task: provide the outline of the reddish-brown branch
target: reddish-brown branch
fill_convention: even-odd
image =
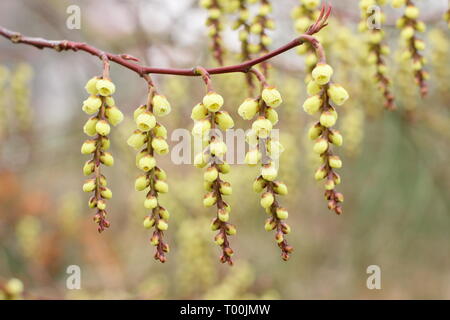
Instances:
[[[142,76],[146,74],[165,74],[185,76],[201,76],[194,68],[188,69],[166,68],[152,67],[142,66],[134,61],[139,60],[127,54],[114,54],[106,52],[85,43],[65,40],[48,40],[41,38],[23,36],[22,34],[12,31],[0,26],[0,35],[10,40],[14,43],[18,43],[30,45],[40,49],[49,48],[59,52],[64,51],[83,51],[102,59],[106,57],[110,60],[131,70]],[[319,31],[327,25],[327,20],[331,13],[331,6],[323,5],[320,15],[316,22],[309,28],[305,34],[295,39],[281,47],[261,56],[257,58],[246,61],[240,64],[228,66],[205,69],[209,75],[240,72],[247,73],[254,66],[268,60],[293,48],[303,44],[306,41],[316,40],[311,36]]]

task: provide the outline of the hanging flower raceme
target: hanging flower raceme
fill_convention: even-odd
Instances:
[[[384,31],[379,28],[382,26],[373,25],[369,25],[370,22],[375,22],[384,23],[386,17],[381,11],[379,16],[373,17],[373,9],[375,6],[380,7],[386,4],[387,0],[360,0],[361,17],[361,21],[358,28],[362,32],[366,33],[368,47],[367,58],[369,63],[375,67],[375,78],[384,97],[385,101],[385,107],[391,110],[395,108],[394,97],[390,88],[391,81],[387,75],[387,67],[384,60],[384,56],[389,55],[390,51],[389,47],[384,42],[385,35]]]
[[[112,192],[107,186],[107,179],[101,172],[101,165],[112,166],[115,161],[111,153],[107,151],[110,146],[110,141],[108,137],[111,129],[111,125],[115,126],[123,120],[123,114],[115,105],[114,99],[112,97],[115,91],[115,86],[108,77],[94,77],[87,82],[85,89],[90,95],[83,103],[82,110],[86,113],[91,116],[84,125],[83,129],[85,133],[92,138],[85,141],[81,148],[81,154],[92,155],[92,159],[87,161],[82,169],[85,176],[92,176],[83,184],[83,191],[88,192],[93,194],[88,203],[90,208],[96,208],[97,212],[94,217],[94,221],[98,224],[98,231],[101,232],[111,224],[106,219],[107,214],[106,209],[106,200],[112,198]]]
[[[167,130],[162,124],[158,122],[156,117],[163,117],[170,113],[171,107],[167,99],[162,95],[158,94],[150,81],[147,103],[137,108],[134,113],[134,118],[137,128],[127,141],[128,145],[139,151],[136,157],[136,166],[143,172],[135,181],[135,187],[136,191],[146,191],[147,195],[144,201],[144,207],[150,211],[148,215],[144,218],[143,224],[146,229],[154,229],[150,242],[156,247],[154,258],[164,263],[167,260],[165,254],[169,252],[169,246],[164,240],[164,231],[168,230],[169,211],[160,204],[159,194],[168,192],[169,187],[166,181],[167,177],[166,172],[156,165],[155,154],[164,155],[169,153],[169,147],[166,141],[167,137]]]
[[[299,5],[294,8],[291,13],[291,16],[294,21],[294,28],[298,34],[304,34],[312,24],[316,21],[320,14],[320,10],[321,0],[299,0]],[[310,73],[316,64],[317,62],[317,58],[315,54],[314,49],[308,42],[303,45],[297,47],[297,53],[301,55],[305,55],[305,63],[307,67],[307,76],[306,81],[310,81]]]
[[[208,10],[208,16],[206,22],[207,27],[208,25],[208,34],[212,41],[212,52],[215,59],[219,65],[223,65],[223,58],[224,50],[222,41],[221,32],[223,29],[223,19],[224,9],[221,4],[219,0],[200,0],[200,6]]]
[[[237,9],[237,17],[232,27],[235,30],[239,30],[239,39],[241,48],[240,57],[242,61],[246,61],[252,59],[252,54],[250,50],[250,25],[249,21],[250,15],[249,10],[247,7],[247,0],[238,0],[239,5]],[[246,73],[245,76],[250,91],[253,87],[252,77],[250,74]]]
[[[249,32],[257,37],[257,42],[249,45],[249,49],[250,53],[255,54],[263,54],[269,51],[268,47],[272,44],[272,40],[268,34],[267,35],[268,30],[272,30],[275,28],[275,24],[273,20],[269,18],[269,15],[272,11],[272,6],[268,0],[259,0],[259,6],[257,15],[254,18],[250,26]],[[262,62],[260,66],[264,74],[267,74],[268,66],[269,66],[267,62]]]
[[[224,160],[227,151],[227,147],[225,143],[221,138],[220,130],[225,131],[233,127],[235,123],[228,112],[221,110],[224,102],[222,96],[213,91],[210,85],[210,81],[209,76],[205,75],[208,83],[208,92],[203,98],[202,102],[196,105],[192,110],[191,117],[195,122],[192,132],[194,139],[201,139],[204,149],[195,156],[194,161],[194,165],[199,168],[206,168],[204,175],[204,186],[206,193],[203,199],[203,205],[206,207],[216,206],[216,217],[212,220],[211,227],[212,231],[218,231],[214,239],[216,244],[220,246],[222,250],[220,261],[232,265],[232,259],[233,251],[230,247],[228,237],[236,234],[236,227],[228,222],[231,210],[230,205],[224,201],[223,196],[231,195],[232,191],[231,184],[223,180],[223,175],[229,173],[231,167]]]
[[[260,164],[261,168],[260,174],[253,183],[254,192],[261,193],[260,203],[270,217],[266,220],[265,227],[266,231],[275,231],[275,239],[282,252],[281,256],[284,260],[288,260],[293,249],[287,242],[284,236],[290,233],[291,228],[285,221],[288,217],[288,211],[278,203],[277,196],[282,195],[286,195],[288,192],[286,184],[277,180],[278,172],[278,160],[284,148],[272,130],[278,121],[278,114],[276,110],[282,103],[282,98],[279,92],[275,87],[268,86],[263,79],[263,89],[259,98],[248,98],[239,107],[238,112],[241,117],[246,120],[251,120],[257,117],[253,122],[251,130],[247,134],[246,139],[249,146],[249,150],[246,154],[244,162],[250,166],[255,166]]]
[[[320,156],[323,164],[318,168],[315,174],[315,179],[319,181],[325,180],[325,196],[328,201],[328,208],[339,214],[343,213],[341,204],[344,200],[343,195],[335,190],[336,185],[340,184],[341,180],[339,175],[335,170],[342,167],[342,162],[339,156],[335,155],[332,150],[332,145],[341,146],[343,141],[342,135],[337,130],[333,129],[338,117],[336,107],[344,104],[349,97],[347,91],[340,85],[330,82],[333,71],[332,67],[324,62],[319,62],[312,72],[312,79],[307,86],[307,92],[309,96],[303,104],[303,108],[305,112],[311,115],[320,113],[319,121],[312,126],[309,130],[309,138],[315,141],[313,151]]]
[[[411,0],[393,0],[391,5],[395,8],[399,8],[405,6],[404,15],[396,21],[397,28],[401,29],[401,38],[406,48],[402,56],[402,59],[412,61],[412,68],[414,72],[416,83],[419,86],[422,97],[426,95],[428,91],[426,80],[428,76],[424,69],[425,59],[421,53],[426,47],[425,42],[418,38],[418,32],[425,32],[426,28],[425,23],[419,20],[420,11]]]

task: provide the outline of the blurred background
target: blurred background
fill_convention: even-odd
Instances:
[[[367,60],[363,35],[357,31],[359,16],[358,1],[331,1],[335,8],[330,26],[320,32],[336,79],[349,91],[351,98],[340,110],[339,128],[344,136],[344,146],[337,151],[343,157],[342,182],[338,189],[345,194],[344,215],[337,216],[326,209],[322,185],[314,181],[313,174],[317,164],[306,133],[312,118],[300,110],[305,97],[305,61],[293,50],[272,60],[269,82],[280,88],[285,102],[280,108],[281,142],[287,147],[281,158],[281,179],[289,185],[289,195],[280,199],[290,212],[289,222],[293,232],[287,237],[296,250],[288,262],[282,262],[272,234],[264,230],[265,213],[259,204],[259,196],[252,191],[252,182],[259,170],[236,164],[227,178],[233,185],[234,193],[228,200],[233,208],[231,221],[237,225],[238,234],[232,238],[235,266],[222,265],[208,225],[215,210],[202,208],[202,171],[190,165],[174,165],[168,156],[158,158],[159,164],[167,171],[171,191],[161,199],[172,217],[167,235],[171,250],[166,264],[160,264],[153,259],[153,248],[149,243],[150,232],[142,228],[144,193],[134,192],[134,179],[139,173],[134,163],[135,152],[125,144],[133,129],[132,111],[146,100],[146,84],[136,74],[113,63],[110,74],[117,87],[115,99],[128,118],[112,132],[112,151],[116,161],[114,167],[104,170],[115,196],[109,202],[110,229],[99,235],[87,204],[89,196],[80,190],[84,179],[81,169],[86,158],[79,151],[85,136],[82,129],[86,116],[81,110],[85,81],[101,72],[101,62],[88,54],[37,49],[0,39],[0,283],[16,277],[25,284],[25,298],[55,299],[432,299],[450,298],[450,170],[448,165],[450,135],[449,32],[442,15],[448,8],[447,1],[417,1],[428,28],[424,36],[430,89],[429,96],[422,100],[414,83],[410,65],[396,59],[401,49],[395,22],[402,12],[386,6],[387,23],[383,26],[392,52],[387,62],[398,107],[394,112],[385,111]],[[191,67],[198,65],[215,66],[208,49],[210,43],[204,24],[206,13],[194,0],[107,1],[5,0],[0,2],[1,26],[32,36],[83,41],[110,52],[132,54],[151,66]],[[191,108],[203,97],[204,89],[199,78],[167,76],[154,76],[157,86],[170,100],[174,111],[161,121],[169,130],[192,127]],[[225,97],[226,107],[241,129],[250,125],[238,117],[237,108],[247,95],[243,74],[213,76],[216,90]],[[273,37],[272,50],[296,37],[290,13],[299,1],[274,1],[273,17],[278,27],[269,34]],[[239,44],[237,32],[225,28],[226,64],[239,63]],[[67,6],[77,4],[81,10],[81,30],[71,30],[66,27]],[[369,265],[380,265],[382,290],[369,290],[366,286]],[[81,290],[67,290],[68,265],[81,266]]]

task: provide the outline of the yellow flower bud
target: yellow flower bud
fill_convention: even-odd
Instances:
[[[127,143],[130,146],[137,150],[141,148],[144,144],[145,143],[147,138],[147,134],[139,130],[135,130],[132,135],[128,138]]]
[[[117,107],[113,106],[111,107],[107,107],[105,110],[105,114],[111,124],[115,126],[123,121],[124,116],[123,114]]]
[[[337,119],[335,113],[332,112],[328,110],[329,111],[322,112],[321,116],[320,117],[320,124],[325,127],[328,128],[334,126],[334,123],[335,125]]]
[[[157,228],[158,230],[165,231],[168,229],[168,223],[161,219],[158,221]]]
[[[214,112],[218,111],[222,106],[224,102],[224,100],[221,95],[211,91],[206,94],[203,98],[203,104],[209,111]]]
[[[152,218],[148,216],[144,218],[143,224],[144,228],[149,229],[153,227],[155,223],[155,219]]]
[[[102,104],[101,98],[100,98],[96,96],[89,96],[83,103],[82,110],[86,113],[90,115],[96,113],[100,108]]]
[[[306,66],[310,67],[309,68],[316,65],[317,63],[317,56],[313,53],[311,53],[306,56],[305,61]]]
[[[225,143],[223,141],[219,141],[215,140],[210,144],[210,150],[211,154],[216,156],[219,157],[219,158],[224,156],[227,151],[227,147]]]
[[[262,176],[257,177],[253,183],[253,188],[254,192],[259,193],[263,191],[267,184],[267,183]]]
[[[272,40],[269,36],[265,35],[262,35],[261,38],[261,43],[266,47],[270,46],[272,44]]]
[[[221,130],[227,130],[233,127],[234,126],[234,122],[228,112],[224,111],[218,111],[215,115],[215,121],[219,126]]]
[[[24,288],[22,281],[16,278],[12,278],[5,284],[4,288],[6,292],[10,295],[14,297],[18,296],[23,292]]]
[[[248,98],[239,106],[238,110],[238,114],[245,120],[250,120],[255,116],[259,109],[259,106],[257,100],[249,98]]]
[[[272,107],[267,107],[265,111],[265,116],[272,124],[274,127],[278,122],[278,114],[275,109],[271,108]]]
[[[111,153],[107,152],[105,152],[101,154],[100,159],[101,163],[102,163],[107,166],[113,166],[114,162],[114,159]]]
[[[306,54],[308,50],[308,46],[304,45],[301,45],[297,47],[296,52],[300,55]],[[299,31],[299,33],[303,33],[303,31]]]
[[[168,210],[162,207],[160,207],[158,211],[159,216],[163,219],[167,221],[170,219],[170,214]]]
[[[266,231],[270,231],[274,230],[276,226],[276,222],[273,219],[269,218],[268,220],[267,218],[265,225],[265,229]]]
[[[192,135],[199,137],[206,135],[210,130],[211,128],[211,124],[209,120],[210,119],[203,119],[205,120],[196,121],[192,130]]]
[[[115,106],[115,101],[113,97],[109,96],[108,97],[104,97],[104,100],[106,104],[106,106],[112,107]]]
[[[81,153],[84,154],[89,154],[93,153],[96,149],[96,141],[94,140],[86,140],[83,144],[81,148]]]
[[[111,129],[110,126],[106,120],[99,120],[96,124],[96,132],[100,135],[105,136],[109,134]]]
[[[150,242],[151,244],[155,246],[157,246],[159,243],[159,238],[158,234],[155,234],[151,237]]]
[[[210,7],[212,4],[212,0],[201,0],[199,4],[202,8],[206,8],[206,9]]]
[[[259,138],[266,138],[269,136],[270,132],[272,129],[272,123],[267,119],[261,116],[259,117],[258,117],[256,121],[254,121],[252,125],[252,129],[256,134]]]
[[[275,199],[272,193],[270,192],[265,192],[261,195],[261,199],[260,202],[261,206],[265,209],[270,207],[273,203]]]
[[[301,17],[297,19],[296,18],[294,26],[295,30],[299,33],[304,33],[312,23],[308,17]],[[306,47],[306,45],[305,45],[298,47]]]
[[[317,8],[320,4],[320,0],[303,0],[301,1],[306,8],[310,10],[313,10]]]
[[[96,207],[100,210],[105,210],[106,208],[106,202],[102,199],[101,199],[97,201]]]
[[[404,17],[400,17],[402,18],[397,19],[396,23],[396,27],[399,29],[403,28],[404,27],[406,23],[406,19]]]
[[[279,207],[279,208],[276,209],[276,214],[278,218],[278,219],[283,220],[287,219],[288,217],[288,211],[284,208]]]
[[[273,162],[271,162],[271,163],[263,165],[261,169],[261,174],[264,179],[270,181],[274,181],[276,178],[278,174],[278,171]]]
[[[410,19],[417,19],[419,16],[420,12],[418,8],[412,5],[408,5],[405,10],[405,16]]]
[[[89,136],[94,136],[97,134],[96,127],[95,127],[98,121],[98,118],[96,117],[90,117],[92,118],[88,119],[83,128],[84,133],[88,135]]]
[[[314,96],[319,94],[321,90],[321,86],[320,86],[313,80],[312,80],[308,82],[307,87],[307,94],[310,96]]]
[[[392,0],[391,4],[393,8],[399,8],[406,5],[406,0]]]
[[[150,182],[149,177],[148,179],[147,175],[140,175],[135,181],[135,190],[138,191],[142,191],[144,190],[149,186]]]
[[[145,105],[141,105],[141,106],[137,108],[134,112],[133,117],[134,115],[134,119],[136,122],[136,120],[140,114],[141,114],[146,111],[147,111],[147,106]]]
[[[95,208],[97,205],[97,198],[96,200],[95,196],[93,196],[89,198],[88,204],[89,208]]]
[[[271,19],[267,19],[266,22],[266,28],[270,30],[274,30],[276,25],[275,24],[274,20]]]
[[[99,79],[96,83],[96,88],[99,94],[103,96],[111,96],[115,91],[115,86],[110,80],[106,79]]]
[[[219,209],[217,213],[219,220],[223,222],[227,222],[229,219],[229,211],[226,209],[220,208],[222,209]]]
[[[220,187],[219,190],[222,195],[231,195],[232,193],[232,188],[230,183],[225,181],[220,183]]]
[[[406,26],[401,32],[401,35],[402,39],[407,40],[411,39],[414,35],[414,28],[410,26]]]
[[[103,186],[103,187],[107,185],[107,181],[105,176],[103,175],[101,175],[99,181],[101,186]]]
[[[153,138],[151,144],[156,153],[160,154],[161,155],[167,154],[169,151],[169,146],[164,138],[156,137],[158,138]]]
[[[154,185],[155,190],[160,193],[167,193],[169,191],[169,187],[167,183],[164,181],[160,180],[156,180],[155,184]]]
[[[247,40],[249,35],[247,31],[243,29],[239,31],[239,40],[242,42]]]
[[[105,199],[111,199],[112,197],[112,191],[108,188],[106,187],[102,187],[100,192],[101,196]]]
[[[89,80],[88,81],[85,86],[86,91],[91,95],[97,95],[98,93],[96,86],[97,82],[100,78],[98,77],[94,77]]]
[[[170,113],[171,110],[171,106],[165,96],[161,95],[155,95],[152,100],[153,106],[153,112],[158,116],[164,116]]]
[[[330,80],[332,75],[333,75],[333,71],[332,67],[327,64],[323,63],[318,63],[316,67],[313,69],[312,74],[313,79],[315,80],[317,84],[322,85],[323,85],[327,84]]]
[[[211,229],[212,231],[216,231],[220,229],[220,220],[216,218],[214,218],[211,223]]]
[[[94,179],[89,179],[85,181],[82,188],[84,192],[91,192],[95,190],[96,186],[96,180]]]
[[[313,151],[318,154],[321,154],[325,152],[328,148],[328,141],[323,138],[319,138],[315,143],[313,147]]]
[[[320,108],[321,107],[323,102],[319,95],[315,95],[306,99],[303,105],[303,110],[307,113],[311,115],[315,114]]]
[[[217,166],[220,173],[225,174],[226,174],[230,172],[230,165],[228,163],[224,162],[225,163],[218,164]]]
[[[325,178],[327,174],[327,172],[325,168],[325,167],[321,166],[323,167],[318,168],[315,173],[315,180],[319,181]]]
[[[214,240],[217,245],[221,246],[224,242],[224,237],[222,233],[218,233],[215,237]]]
[[[251,33],[256,34],[260,34],[262,31],[262,25],[260,23],[256,23],[252,25],[251,24],[250,31]]]
[[[203,181],[203,184],[204,190],[209,192],[213,190],[213,182],[205,181]]]
[[[336,130],[331,130],[330,135],[329,133],[329,138],[330,142],[336,145],[337,146],[341,146],[343,143],[343,138],[341,134]]]
[[[153,132],[155,137],[160,137],[166,139],[167,139],[167,130],[162,124],[156,123],[155,128],[154,126]]]
[[[337,84],[331,84],[329,87],[328,91],[327,91],[329,96],[333,102],[335,104],[339,106],[340,106],[345,103],[349,97],[349,95],[347,91],[341,86]]]
[[[425,50],[426,46],[424,42],[424,41],[418,39],[414,41],[414,45],[416,49],[420,51]]]
[[[214,167],[208,167],[204,174],[204,180],[210,182],[211,182],[215,181],[218,177],[219,174],[217,169]]]
[[[150,112],[148,111],[144,111],[137,117],[136,122],[138,129],[144,132],[148,131],[154,128],[156,124],[156,119],[154,115]]]
[[[165,180],[167,179],[167,175],[165,171],[162,169],[158,167],[155,167],[155,176],[160,180]]]
[[[415,29],[419,32],[425,32],[426,30],[426,25],[425,23],[421,21],[417,21],[415,25]]]
[[[288,193],[288,189],[285,183],[276,181],[278,182],[274,182],[274,186],[273,188],[276,193],[280,195],[287,195]]]
[[[139,169],[143,170],[143,171],[147,172],[153,169],[156,165],[156,161],[154,157],[149,154],[146,154],[139,158],[138,165]]]
[[[308,135],[311,140],[315,140],[316,139],[321,135],[323,131],[323,127],[319,124],[321,123],[317,123],[311,127],[308,132]]]
[[[258,163],[261,159],[262,156],[260,151],[257,149],[252,149],[248,151],[245,156],[244,163],[250,166],[254,166],[258,164]]]
[[[342,166],[342,162],[338,156],[334,155],[335,156],[330,156],[328,160],[330,167],[335,168],[341,168]]]
[[[203,201],[203,205],[206,207],[210,207],[216,204],[217,198],[214,192],[208,192],[204,197]]]
[[[248,45],[248,51],[253,54],[255,54],[259,52],[260,50],[260,45],[258,44],[254,44],[252,43]]]
[[[270,155],[273,159],[278,159],[280,156],[283,151],[284,153],[285,148],[284,147],[279,141],[271,140],[267,143],[267,150]]]
[[[191,114],[191,118],[194,120],[198,120],[197,121],[205,119],[208,115],[208,110],[202,103],[198,103],[192,110]]]
[[[235,235],[237,232],[236,227],[233,225],[228,223],[226,226],[226,231],[227,235]]]
[[[280,92],[274,87],[265,87],[262,92],[261,96],[265,103],[270,107],[276,108],[277,107],[283,102]]]
[[[335,188],[335,184],[333,180],[328,180],[324,183],[326,184],[324,185],[326,190],[333,190]]]
[[[153,209],[157,207],[158,203],[158,201],[156,197],[152,195],[149,195],[144,201],[144,207],[147,209]]]
[[[200,153],[198,153],[194,158],[194,166],[198,168],[202,168],[206,166],[208,163],[208,155],[207,155],[202,152]]]
[[[93,173],[94,171],[95,166],[93,161],[91,160],[87,161],[86,161],[83,167],[83,174],[87,176]]]

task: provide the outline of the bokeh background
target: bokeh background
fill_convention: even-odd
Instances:
[[[293,51],[273,59],[269,82],[280,88],[285,101],[280,110],[281,141],[287,147],[281,161],[281,177],[289,186],[289,195],[281,199],[290,212],[289,222],[293,230],[288,239],[296,250],[288,262],[282,262],[272,235],[264,231],[265,214],[251,188],[257,169],[235,164],[229,177],[235,191],[230,200],[233,221],[238,226],[238,235],[232,238],[236,264],[231,268],[218,262],[219,252],[208,225],[214,211],[202,207],[202,171],[189,165],[175,165],[165,156],[158,161],[169,174],[170,193],[161,199],[172,215],[167,236],[172,249],[164,266],[153,260],[153,248],[149,243],[149,232],[142,228],[144,194],[134,192],[134,177],[140,173],[134,165],[134,151],[125,144],[133,128],[132,111],[145,101],[146,83],[130,71],[113,64],[110,75],[117,86],[116,102],[127,115],[126,121],[112,132],[115,166],[104,170],[114,194],[109,206],[110,229],[99,236],[81,186],[84,180],[81,169],[86,157],[80,154],[80,146],[85,138],[82,128],[86,115],[81,112],[81,102],[85,98],[84,85],[89,78],[101,72],[101,62],[88,54],[37,49],[0,39],[0,269],[0,283],[12,278],[20,278],[25,286],[25,298],[88,299],[248,299],[357,299],[450,298],[450,170],[448,165],[450,135],[449,32],[442,16],[448,6],[447,1],[416,1],[428,26],[425,36],[430,90],[428,97],[421,99],[415,86],[410,66],[398,60],[399,32],[394,26],[401,11],[386,7],[388,19],[384,27],[392,52],[388,60],[398,111],[386,112],[366,60],[364,38],[357,30],[359,15],[358,1],[331,1],[335,8],[329,27],[321,32],[330,62],[335,70],[335,80],[347,87],[352,99],[340,109],[339,129],[344,133],[345,144],[339,151],[344,161],[340,189],[345,195],[344,214],[338,217],[326,209],[322,186],[314,181],[313,174],[316,165],[306,133],[311,118],[300,109],[305,96],[305,60]],[[0,2],[0,25],[29,35],[83,41],[111,52],[132,54],[151,66],[191,67],[197,65],[213,66],[204,21],[207,13],[194,1],[161,0],[129,1],[4,0]],[[202,97],[204,88],[198,78],[154,76],[157,85],[172,103],[173,112],[161,121],[170,129],[191,128],[190,110]],[[216,89],[226,98],[226,107],[235,118],[237,127],[248,128],[249,124],[238,118],[237,108],[246,95],[244,76],[240,74],[213,76]],[[277,24],[272,49],[294,38],[295,33],[289,14],[297,0],[274,1],[273,16]],[[227,64],[239,62],[237,33],[228,28],[224,36]],[[79,264],[82,272],[82,290],[66,290],[66,267]],[[382,273],[382,290],[369,290],[366,286],[368,265],[379,265]],[[81,7],[81,30],[66,29],[67,7],[73,3]]]

